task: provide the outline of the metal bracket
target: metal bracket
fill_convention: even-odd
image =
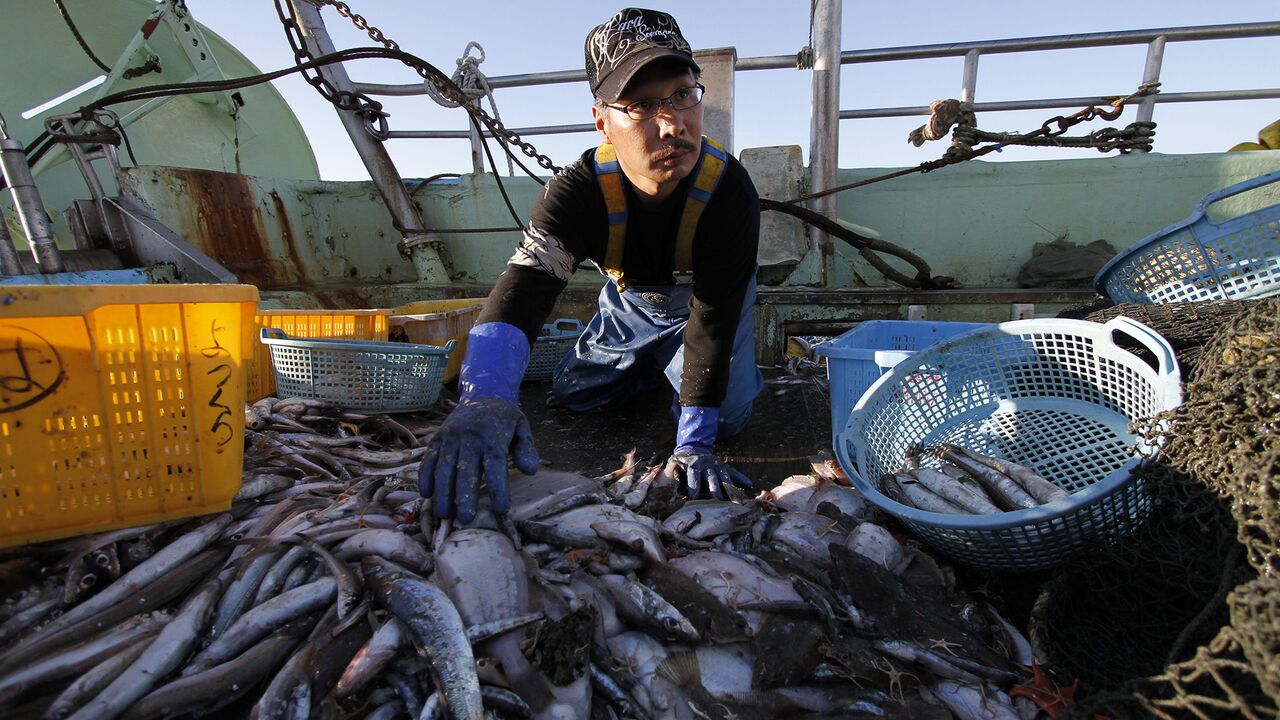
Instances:
[[[182,282],[191,283],[238,283],[238,278],[223,266],[178,236],[175,232],[155,218],[150,209],[135,198],[126,195],[119,198],[108,198],[105,203],[109,212],[116,212],[130,239],[138,264],[143,266],[169,264],[175,267]]]

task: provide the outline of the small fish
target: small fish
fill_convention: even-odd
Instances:
[[[653,590],[640,583],[618,575],[606,575],[598,578],[613,596],[618,613],[633,624],[646,627],[672,640],[687,643],[696,643],[700,641],[698,632],[686,617],[674,606]]]
[[[977,453],[964,447],[955,446],[958,451],[975,460],[1011,478],[1017,483],[1041,504],[1051,502],[1067,497],[1067,492],[1029,468],[1010,461]]]
[[[912,476],[903,474],[894,474],[893,480],[898,490],[910,506],[929,512],[956,514],[973,514],[963,508],[950,502],[946,499],[930,490]]]
[[[618,544],[644,556],[652,562],[662,563],[667,561],[667,556],[657,532],[650,526],[642,523],[619,520],[606,520],[591,523],[590,527],[604,540]]]
[[[453,720],[482,720],[484,713],[474,655],[465,633],[465,627],[456,607],[439,587],[371,554],[360,559],[367,586],[373,588],[379,603],[405,624],[415,645],[429,660],[443,693],[449,717]]]
[[[988,500],[985,494],[979,495],[973,492],[969,488],[941,470],[933,468],[922,467],[908,473],[922,485],[949,502],[962,508],[969,513],[978,514],[997,514],[1001,510]]]
[[[723,643],[745,639],[748,634],[747,622],[743,617],[691,578],[663,564],[652,564],[646,568],[642,577],[644,583],[674,606],[683,615],[688,619],[699,635],[714,642]]]
[[[1003,509],[1009,511],[1036,507],[1040,504],[1012,479],[996,470],[961,453],[956,446],[947,446],[942,449],[942,457],[967,472],[981,483],[995,503]]]

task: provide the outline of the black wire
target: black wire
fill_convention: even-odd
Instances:
[[[176,95],[227,91],[247,87],[335,63],[361,59],[395,59],[430,74],[439,86],[446,88],[452,87],[460,96],[461,92],[451,79],[425,60],[404,51],[373,47],[363,47],[338,51],[315,58],[288,68],[261,74],[223,80],[153,85],[129,89],[108,95],[83,108],[81,112],[116,104]],[[504,139],[495,133],[503,149],[523,171],[540,184],[545,184],[545,180],[537,176],[523,164]],[[473,123],[483,122],[487,125],[493,121],[481,115],[473,108],[463,105]],[[495,176],[498,171],[494,165]]]
[[[494,159],[479,123],[474,115],[470,115],[471,121],[480,136],[481,145],[493,171],[498,188],[505,203],[512,217],[519,226],[523,227],[524,223],[517,213],[507,193]]]
[[[139,163],[135,155],[129,138],[122,124],[117,126],[117,129],[124,143],[128,155],[134,167],[139,166]]]
[[[418,192],[435,180],[452,177],[460,178],[461,174],[457,173],[447,172],[434,175],[420,181],[420,182],[409,194],[410,198],[415,197]]]
[[[79,31],[66,8],[61,0],[54,0],[55,3],[67,26],[70,30],[84,52],[104,73],[111,74],[112,68],[101,61],[96,55],[87,43]]]

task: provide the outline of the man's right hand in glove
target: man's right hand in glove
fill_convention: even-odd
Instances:
[[[514,326],[496,322],[477,325],[470,333],[459,384],[461,401],[428,443],[428,451],[420,467],[419,484],[421,496],[432,498],[433,513],[440,518],[455,517],[464,524],[474,519],[478,506],[481,481],[487,485],[491,510],[498,514],[507,513],[510,503],[506,485],[508,457],[525,475],[537,472],[539,460],[528,421],[518,407],[516,398],[529,353],[528,339]]]

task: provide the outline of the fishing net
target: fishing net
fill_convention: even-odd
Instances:
[[[1069,717],[1250,718],[1276,717],[1280,695],[1280,576],[1280,483],[1280,300],[1192,303],[1170,306],[1093,307],[1084,317],[1100,322],[1123,313],[1153,327],[1172,342],[1183,368],[1185,404],[1137,428],[1147,436],[1163,438],[1166,444],[1157,460],[1138,472],[1155,501],[1155,511],[1142,530],[1122,543],[1083,554],[1047,580],[1032,612],[1032,636],[1051,668],[1081,682]]]

